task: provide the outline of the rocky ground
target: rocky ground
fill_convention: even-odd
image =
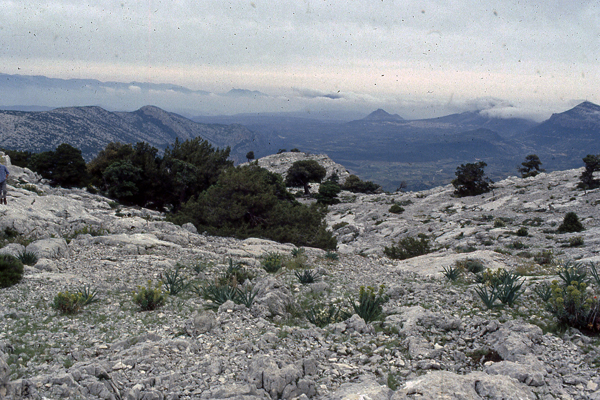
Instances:
[[[342,203],[329,208],[328,223],[340,242],[338,257],[318,249],[306,249],[299,259],[291,256],[294,246],[258,239],[239,240],[202,235],[191,226],[179,227],[163,221],[163,215],[147,210],[122,207],[103,197],[80,190],[53,189],[26,170],[13,167],[7,206],[0,206],[0,230],[14,229],[19,235],[0,250],[15,255],[25,250],[39,254],[39,262],[27,269],[22,282],[0,292],[0,398],[15,399],[307,399],[600,399],[599,340],[572,329],[559,329],[532,288],[555,278],[555,266],[561,260],[600,261],[599,190],[585,193],[575,188],[579,170],[550,173],[523,180],[512,178],[497,183],[493,193],[461,199],[452,197],[451,185],[424,192],[366,195],[342,192]],[[252,307],[226,302],[215,310],[192,289],[170,297],[160,309],[142,312],[133,300],[132,292],[149,281],[155,283],[178,266],[187,281],[204,286],[224,274],[230,262],[242,264],[252,278],[248,283],[257,294]],[[480,260],[486,267],[514,270],[526,275],[525,292],[512,309],[506,306],[487,310],[475,292],[471,275],[454,283],[444,277],[441,270],[467,258]],[[384,288],[389,298],[381,321],[366,324],[358,315],[320,328],[308,322],[305,313],[321,304],[351,304],[362,285]],[[401,237],[428,234],[435,252],[403,261],[387,259],[381,252]],[[97,290],[99,300],[73,315],[60,315],[50,306],[58,292],[86,287]],[[587,230],[576,234],[556,234],[556,228],[568,210],[578,214]],[[261,256],[275,252],[288,256],[287,267],[270,275],[261,266]],[[299,283],[292,268],[307,267],[319,272],[320,280],[307,286]],[[393,202],[401,205],[406,211],[397,215],[388,211]],[[570,248],[573,237],[581,237],[583,245]],[[516,236],[515,231],[526,226],[527,236]]]

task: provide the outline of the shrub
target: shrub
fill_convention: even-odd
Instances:
[[[291,253],[292,257],[296,258],[301,256],[304,255],[305,251],[305,249],[303,248],[295,248],[291,250]],[[335,230],[335,227],[334,228]]]
[[[23,274],[24,269],[23,264],[19,259],[11,255],[5,254],[0,254],[0,288],[6,288],[14,285],[21,281]]]
[[[534,255],[534,261],[539,264],[542,265],[548,265],[552,263],[554,258],[554,256],[552,250],[544,250],[535,254]]]
[[[338,261],[339,260],[339,256],[338,254],[334,252],[329,251],[325,254],[325,258],[328,260],[334,261]]]
[[[495,307],[494,303],[497,298],[504,304],[512,306],[522,293],[522,286],[525,281],[520,281],[521,276],[501,268],[495,271],[486,270],[478,279],[482,286],[475,289],[481,299],[488,308]]]
[[[315,196],[319,204],[331,205],[336,204],[340,202],[338,195],[341,191],[341,187],[335,182],[329,180],[322,183],[319,188],[318,194]]]
[[[229,260],[229,264],[223,276],[219,279],[219,283],[223,285],[228,285],[237,286],[237,284],[243,285],[246,280],[253,279],[254,275],[245,268],[240,262],[234,263],[230,257]]]
[[[25,265],[32,266],[36,264],[38,260],[38,256],[35,253],[27,251],[24,250],[17,255],[17,258]]]
[[[485,176],[484,169],[487,164],[481,160],[480,162],[463,164],[457,168],[455,174],[457,177],[451,182],[455,189],[454,194],[460,197],[471,196],[477,195],[488,192],[493,188],[489,185],[493,182]]]
[[[569,284],[560,284],[555,280],[551,285],[552,295],[547,304],[549,311],[553,313],[560,322],[578,329],[588,330],[600,332],[600,315],[598,314],[599,306],[598,301],[593,299],[586,291],[587,286],[585,282],[580,282],[574,281]]]
[[[584,240],[582,236],[577,236],[569,239],[568,246],[571,247],[576,247],[583,246],[584,244]]]
[[[308,321],[318,327],[322,328],[330,324],[339,322],[343,321],[346,315],[342,311],[340,306],[332,304],[328,305],[320,304],[315,304],[305,311],[305,316]]]
[[[494,222],[494,228],[498,228],[505,227],[506,225],[506,223],[501,219],[496,219]]]
[[[575,212],[568,212],[565,216],[562,224],[558,227],[557,232],[561,233],[578,232],[585,230],[585,229],[579,220],[579,218]]]
[[[200,233],[205,231],[212,235],[231,236],[243,239],[250,237],[259,237],[302,246],[316,247],[333,251],[337,247],[337,242],[324,221],[326,208],[315,204],[308,206],[298,203],[286,189],[281,177],[255,165],[251,164],[226,170],[219,177],[217,183],[186,203],[177,214],[168,216],[168,219],[178,224],[193,223]]]
[[[275,252],[268,252],[262,256],[261,263],[264,269],[269,273],[275,273],[279,271],[283,266],[284,256],[279,253]]]
[[[526,227],[521,227],[516,231],[516,235],[520,237],[527,237],[529,235],[528,230]]]
[[[399,214],[403,213],[405,210],[403,207],[396,203],[394,203],[388,210],[390,213]]]
[[[480,260],[474,259],[472,259],[468,258],[470,259],[461,260],[456,262],[456,264],[457,268],[476,274],[481,272],[485,269],[483,264]]]
[[[382,305],[388,301],[388,297],[384,293],[384,287],[382,284],[376,293],[375,288],[369,286],[367,287],[361,286],[359,291],[358,302],[351,302],[355,313],[368,323],[377,319],[382,315]]]
[[[567,261],[561,265],[557,273],[557,274],[562,281],[564,286],[568,286],[574,282],[581,283],[585,283],[587,280],[587,273],[585,269],[581,263],[574,263]]]
[[[81,293],[71,293],[68,291],[63,292],[59,292],[54,298],[52,306],[53,308],[62,314],[72,314],[76,313],[81,309],[82,305],[82,297]]]
[[[357,193],[374,193],[380,189],[380,185],[374,183],[370,181],[362,181],[358,176],[354,175],[349,175],[346,179],[343,185],[342,184],[342,189],[352,192]]]
[[[161,282],[153,286],[151,281],[149,280],[146,287],[142,286],[138,286],[138,290],[133,292],[133,299],[135,303],[139,305],[140,309],[143,311],[149,311],[154,310],[164,305],[165,301],[165,297],[161,289]]]
[[[418,239],[413,237],[407,237],[399,240],[397,246],[392,245],[392,246],[384,248],[384,254],[393,259],[398,259],[402,260],[426,254],[431,252],[429,238],[424,234],[419,234]]]

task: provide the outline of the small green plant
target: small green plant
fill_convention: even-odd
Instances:
[[[305,249],[303,248],[293,248],[291,252],[292,257],[296,258],[304,255],[305,251]],[[334,224],[334,230],[336,229]],[[346,225],[349,223],[345,223]]]
[[[85,306],[99,301],[100,300],[96,297],[97,295],[97,291],[96,289],[92,289],[90,285],[85,285],[78,289],[78,293],[77,293],[80,297],[81,306]]]
[[[382,306],[388,301],[388,297],[384,293],[384,287],[382,284],[377,292],[372,286],[364,287],[366,286],[361,286],[359,292],[358,301],[352,301],[352,307],[355,313],[368,323],[377,319],[382,315]]]
[[[444,275],[448,280],[452,281],[456,281],[460,275],[461,270],[459,268],[450,266],[451,267],[443,267]]]
[[[75,314],[81,309],[82,305],[82,297],[81,293],[71,293],[68,291],[63,292],[59,292],[54,298],[52,306],[53,308],[62,314]]]
[[[339,256],[337,253],[330,251],[329,251],[325,254],[325,258],[328,260],[334,261],[338,261],[339,260]]]
[[[527,237],[529,235],[528,230],[526,227],[520,227],[515,233],[517,236],[522,237]]]
[[[585,269],[581,263],[572,263],[571,261],[567,261],[560,266],[557,274],[562,281],[565,286],[571,285],[574,282],[581,283],[585,283],[587,280],[587,273]]]
[[[569,284],[560,284],[556,279],[551,285],[552,296],[547,304],[549,311],[553,313],[560,322],[578,329],[600,332],[600,325],[599,304],[598,300],[591,297],[587,292],[587,286],[585,282],[580,282],[574,281]]]
[[[6,288],[14,285],[21,281],[23,274],[24,270],[23,263],[17,258],[11,255],[7,254],[0,254],[0,288]]]
[[[279,253],[273,252],[269,252],[262,256],[261,263],[264,269],[269,273],[275,273],[279,271],[283,266],[284,256]]]
[[[345,316],[340,306],[333,304],[326,305],[322,304],[313,305],[305,311],[305,316],[308,321],[318,327],[322,328],[330,324],[339,322],[343,321]]]
[[[402,206],[397,203],[394,203],[388,210],[390,213],[399,214],[403,213],[405,210]]]
[[[191,283],[187,282],[184,276],[180,274],[181,266],[178,265],[174,270],[169,270],[161,274],[161,280],[164,288],[166,292],[170,295],[176,296],[177,295],[188,288]]]
[[[308,270],[305,270],[300,273],[299,271],[295,271],[295,274],[301,284],[309,284],[313,283],[317,280],[319,275],[316,271],[310,269],[306,269]]]
[[[495,302],[497,298],[497,294],[494,287],[490,287],[486,285],[482,285],[474,289],[484,304],[489,310],[497,306]]]
[[[109,201],[108,204],[109,205],[111,209],[116,209],[121,205],[118,202],[114,201]]]
[[[593,277],[596,284],[597,288],[600,288],[600,277],[596,264],[597,263],[591,262],[589,264],[591,272],[592,277]]]
[[[18,253],[17,258],[25,265],[32,266],[36,264],[38,260],[38,256],[34,253],[29,251],[23,250],[24,251]]]
[[[199,293],[204,300],[210,301],[206,308],[217,310],[225,302],[230,300],[237,304],[242,304],[249,308],[251,307],[255,298],[259,291],[253,291],[251,287],[247,286],[243,291],[239,287],[225,284],[225,285],[215,282],[200,288]]]
[[[575,212],[568,212],[565,216],[562,224],[558,227],[557,231],[558,233],[581,232],[585,229],[579,220],[579,218]]]
[[[503,276],[501,282],[496,286],[496,290],[498,299],[503,303],[501,304],[506,304],[510,307],[512,307],[515,301],[519,298],[522,293],[521,289],[523,285],[524,281],[518,280],[521,278],[518,274],[507,272]]]
[[[533,258],[536,263],[540,265],[549,265],[553,263],[554,257],[552,250],[545,250],[534,254]]]
[[[430,253],[431,249],[428,237],[424,234],[419,234],[418,239],[413,237],[406,237],[399,240],[397,246],[392,245],[392,246],[384,248],[384,254],[393,259],[398,259],[402,260],[426,254]]]
[[[139,306],[142,311],[149,311],[154,310],[162,306],[165,302],[165,297],[161,289],[162,284],[159,282],[155,285],[149,280],[146,287],[142,286],[138,286],[137,291],[134,291],[133,295],[133,299],[135,303]]]
[[[536,293],[542,301],[547,302],[548,302],[552,295],[552,291],[551,287],[547,284],[538,284],[540,285],[536,285],[533,289],[534,293]]]
[[[584,240],[582,236],[577,236],[569,239],[568,246],[569,247],[579,247],[584,245]]]
[[[494,228],[501,228],[506,226],[506,223],[501,219],[496,219],[494,222]]]
[[[249,309],[251,308],[255,298],[259,292],[253,290],[251,286],[246,286],[245,290],[238,289],[237,296],[232,300],[237,304],[242,304]]]

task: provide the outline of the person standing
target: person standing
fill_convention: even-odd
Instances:
[[[7,204],[6,196],[7,186],[7,180],[9,175],[9,171],[5,165],[0,164],[0,204]]]

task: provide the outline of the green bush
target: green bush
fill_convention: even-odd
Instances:
[[[369,286],[367,287],[361,286],[359,291],[358,302],[353,301],[352,306],[355,313],[368,323],[377,319],[382,315],[382,307],[389,299],[384,293],[384,287],[382,284],[377,292],[374,287]]]
[[[521,227],[516,231],[516,235],[520,237],[527,237],[529,235],[528,230],[526,227]]]
[[[283,267],[284,257],[282,254],[274,252],[268,252],[261,257],[261,263],[266,272],[271,273],[275,273],[279,271]]]
[[[341,189],[356,193],[374,193],[379,190],[381,186],[370,181],[362,181],[358,176],[354,175],[349,175],[346,179]]]
[[[337,241],[328,230],[324,220],[326,209],[318,205],[307,206],[298,203],[286,189],[280,176],[253,164],[229,169],[220,175],[217,183],[185,204],[178,213],[167,217],[176,224],[193,223],[200,232],[205,231],[212,235],[231,236],[243,239],[250,237],[260,237],[301,246],[316,247],[333,251],[337,246]]]
[[[384,248],[384,254],[393,259],[398,259],[402,260],[426,254],[431,252],[431,249],[428,236],[419,233],[418,239],[413,237],[407,237],[399,240],[397,246],[392,245],[392,246]]]
[[[318,203],[328,205],[338,204],[340,201],[338,197],[337,197],[341,190],[340,186],[335,182],[329,180],[324,182],[320,185],[318,193],[315,197],[316,197]]]
[[[579,218],[575,212],[568,212],[565,216],[562,224],[558,227],[557,232],[561,233],[578,232],[585,230],[585,229],[579,220]]]
[[[11,255],[5,254],[0,254],[0,288],[6,288],[14,285],[21,281],[23,274],[24,269],[23,264],[19,259]]]
[[[456,264],[457,268],[476,274],[482,272],[485,268],[483,264],[480,260],[474,259],[472,259],[468,258],[470,259],[461,260],[457,261]]]
[[[549,311],[553,313],[560,322],[578,329],[596,332],[600,332],[600,315],[598,315],[600,303],[587,292],[587,283],[574,281],[569,284],[560,284],[556,279],[551,286],[552,295],[547,304]]]
[[[146,287],[142,286],[138,286],[137,291],[134,291],[133,296],[133,301],[139,306],[142,311],[149,311],[154,310],[164,305],[165,301],[165,297],[161,289],[161,282],[155,285],[149,280]]]
[[[451,182],[455,189],[454,195],[461,197],[473,196],[489,192],[492,188],[490,184],[493,183],[490,179],[485,176],[484,167],[488,165],[482,161],[479,162],[463,164],[458,167],[455,173],[457,177]]]
[[[498,218],[499,219],[495,219],[494,224],[494,228],[501,228],[506,226],[506,224],[503,220]]]
[[[230,300],[237,304],[242,304],[249,308],[251,307],[258,292],[253,290],[248,286],[243,290],[236,286],[214,282],[200,288],[199,293],[202,298],[210,302],[205,308],[217,310],[223,303]]]
[[[584,245],[584,240],[582,236],[577,236],[569,239],[568,246],[571,247],[579,247]]]
[[[62,314],[75,314],[81,309],[83,301],[81,293],[71,293],[68,291],[63,292],[59,292],[54,298],[52,306],[53,308]]]
[[[396,203],[394,203],[388,210],[390,213],[399,214],[403,213],[405,210],[402,206]]]
[[[333,261],[338,261],[339,259],[339,255],[335,252],[329,251],[325,254],[325,258],[328,260]]]

